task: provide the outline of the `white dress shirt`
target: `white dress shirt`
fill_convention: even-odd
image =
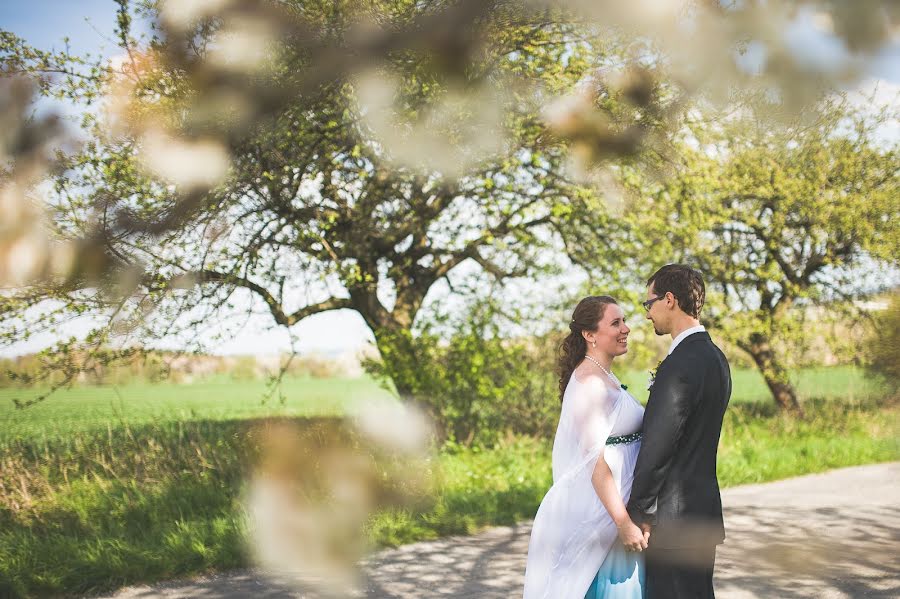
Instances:
[[[668,355],[671,355],[677,346],[687,337],[692,334],[705,331],[705,327],[703,325],[699,325],[685,330],[676,337],[673,340],[668,351]]]

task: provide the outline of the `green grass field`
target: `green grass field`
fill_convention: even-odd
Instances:
[[[224,376],[211,380],[189,384],[138,384],[96,387],[87,386],[61,390],[47,400],[25,410],[17,410],[11,401],[15,397],[26,400],[38,394],[38,390],[0,389],[0,440],[55,437],[122,426],[137,426],[167,422],[201,420],[237,420],[273,416],[315,416],[344,414],[355,402],[390,397],[390,393],[367,377],[342,379],[285,378],[280,390],[286,400],[282,403],[277,394],[265,402],[266,384],[261,381],[233,381]],[[801,399],[819,398],[858,401],[884,394],[883,385],[860,368],[842,367],[803,370],[794,376]],[[735,370],[732,403],[771,401],[762,377],[754,370]],[[647,398],[647,371],[630,371],[622,377],[635,397],[644,403]]]
[[[189,384],[133,384],[121,386],[84,386],[61,390],[46,400],[23,410],[16,409],[12,401],[14,397],[26,400],[39,394],[38,390],[0,389],[0,444],[2,440],[66,436],[72,433],[119,427],[126,423],[131,427],[170,422],[203,420],[224,421],[276,416],[318,416],[343,414],[357,401],[390,397],[390,393],[368,378],[325,379],[307,378],[285,378],[281,386],[282,402],[277,392],[266,401],[266,384],[262,381],[233,381],[224,376],[211,380]]]
[[[792,378],[801,401],[805,399],[837,399],[855,401],[864,400],[885,395],[884,382],[862,369],[850,366],[837,366],[806,369],[793,373]],[[733,384],[732,403],[759,402],[768,402],[772,400],[763,378],[756,369],[733,369],[732,374]],[[629,385],[629,391],[642,402],[646,402],[649,393],[647,389],[648,373],[643,371],[632,371],[623,376],[624,382]]]
[[[346,413],[358,400],[391,395],[366,378],[341,380],[289,379],[283,383],[284,404],[274,398],[263,404],[264,383],[215,380],[187,385],[129,385],[116,388],[82,387],[64,391],[46,402],[22,411],[11,406],[12,389],[0,394],[0,597],[77,596],[133,584],[249,565],[243,497],[249,471],[259,459],[259,444],[253,426],[272,416],[298,417],[303,436],[318,438],[316,417]],[[803,419],[778,413],[758,374],[736,371],[734,401],[725,418],[718,467],[722,487],[766,481],[839,467],[900,459],[900,409],[883,384],[850,367],[799,372],[796,382],[807,413]],[[510,523],[532,517],[550,482],[550,439],[511,437],[497,447],[444,450],[434,458],[434,491],[413,508],[380,510],[369,521],[367,532],[375,546],[389,546],[452,534],[469,534],[485,526]],[[635,372],[623,377],[639,398],[645,398],[646,373]],[[302,457],[320,471],[315,451]]]

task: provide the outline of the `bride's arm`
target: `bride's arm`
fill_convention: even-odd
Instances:
[[[615,416],[614,408],[615,404],[612,394],[602,379],[596,376],[588,376],[579,386],[572,398],[573,403],[571,416],[576,434],[573,440],[584,455],[595,456],[596,461],[591,474],[591,481],[595,492],[614,521],[619,531],[619,537],[629,549],[637,550],[647,548],[647,543],[643,533],[631,520],[608,465],[602,455],[605,443],[612,429]]]
[[[619,538],[627,548],[636,551],[647,549],[647,538],[640,528],[634,524],[629,516],[610,469],[602,454],[597,461],[591,477],[593,488],[617,527]]]

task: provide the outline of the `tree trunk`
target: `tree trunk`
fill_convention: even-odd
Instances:
[[[430,397],[427,387],[427,373],[417,353],[416,346],[409,329],[401,326],[393,326],[389,329],[381,328],[373,328],[377,347],[382,359],[381,376],[389,378],[402,402],[415,408],[425,415],[433,427],[438,440],[444,440],[447,434],[434,398]]]
[[[407,303],[388,311],[378,299],[374,284],[369,286],[352,288],[350,294],[354,309],[361,315],[373,333],[382,363],[371,371],[378,378],[389,379],[402,402],[419,410],[428,418],[439,440],[445,439],[447,432],[440,417],[440,411],[435,402],[436,398],[429,396],[427,367],[417,353],[423,349],[417,346],[411,332],[415,315],[422,298],[414,299],[407,298]],[[373,274],[372,280],[378,280]]]
[[[796,413],[802,415],[802,409],[797,399],[796,392],[791,383],[787,372],[773,350],[769,339],[759,334],[753,334],[750,343],[743,348],[750,354],[763,377],[777,405],[783,410]]]

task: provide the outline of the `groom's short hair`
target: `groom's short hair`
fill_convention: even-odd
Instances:
[[[649,278],[647,283],[648,287],[652,285],[656,295],[661,296],[668,292],[672,293],[681,309],[690,316],[698,318],[705,300],[705,286],[700,272],[684,264],[670,264],[662,267]]]

